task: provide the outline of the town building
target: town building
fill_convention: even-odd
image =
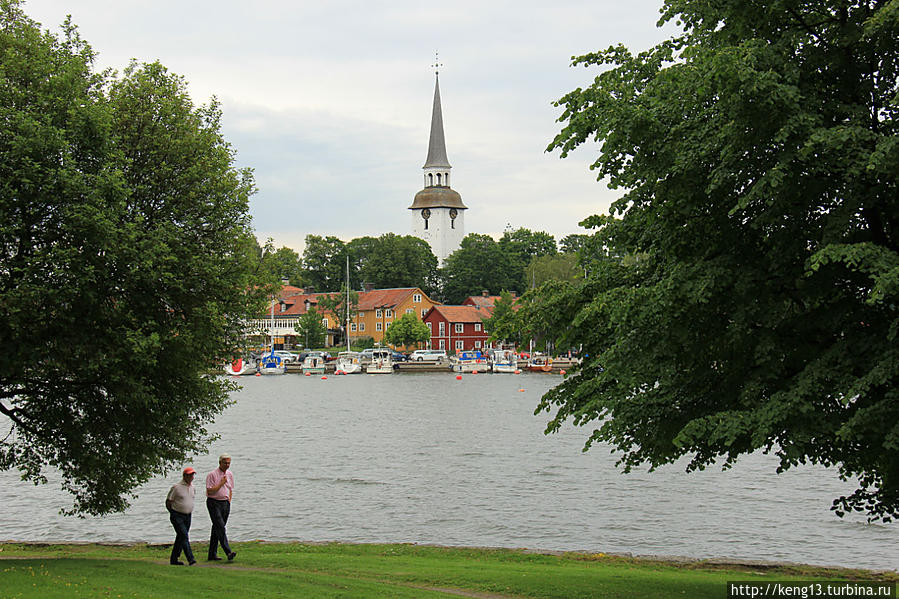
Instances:
[[[450,306],[438,305],[430,309],[423,319],[431,332],[431,349],[440,349],[452,353],[475,349],[485,350],[492,345],[487,341],[489,336],[483,321],[492,315],[493,307],[486,307],[467,305]]]
[[[327,333],[323,343],[327,347],[345,343],[345,333],[346,323],[338,322],[337,315],[321,306],[322,297],[336,297],[339,292],[317,293],[295,287],[283,286],[273,306],[269,308],[268,313],[247,323],[250,333],[263,338],[267,346],[270,335],[274,336],[275,349],[291,349],[322,346],[322,341],[315,342],[300,338],[296,330],[296,326],[301,316],[314,308],[320,314]],[[407,313],[414,313],[420,320],[437,303],[429,298],[420,288],[378,289],[368,288],[358,294],[358,304],[350,320],[348,333],[351,341],[364,337],[371,337],[375,343],[382,343],[385,332],[392,322]]]
[[[413,203],[408,209],[412,211],[412,235],[427,241],[441,266],[447,257],[458,248],[465,235],[464,220],[464,213],[467,208],[462,202],[461,195],[450,187],[450,174],[451,166],[447,157],[439,85],[439,72],[436,77],[427,159],[423,167],[424,175],[424,188],[415,195]]]

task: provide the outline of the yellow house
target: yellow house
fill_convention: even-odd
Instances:
[[[384,333],[393,321],[408,313],[414,313],[420,321],[430,308],[439,304],[431,299],[419,288],[399,288],[397,289],[373,289],[360,292],[357,310],[351,320],[349,334],[350,338],[371,337],[377,343],[382,343]]]

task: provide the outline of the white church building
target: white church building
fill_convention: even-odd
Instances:
[[[409,208],[412,212],[412,235],[420,238],[428,242],[441,265],[450,254],[458,249],[464,236],[464,211],[468,209],[462,202],[461,195],[450,187],[450,176],[451,166],[447,158],[439,86],[439,73],[436,79],[427,159],[423,167],[424,175],[424,188],[415,195],[413,203]]]

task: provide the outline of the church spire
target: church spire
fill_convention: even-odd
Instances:
[[[443,124],[439,85],[439,73],[435,73],[435,87],[428,152],[426,162],[423,168],[426,169],[437,167],[443,169],[451,168],[446,153],[446,149]]]

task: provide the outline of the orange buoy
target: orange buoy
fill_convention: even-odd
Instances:
[[[311,373],[310,372],[306,372],[304,375],[308,377],[309,376],[311,376]]]
[[[520,374],[521,372],[520,370],[516,369],[514,372],[514,374]]]
[[[472,373],[473,374],[478,374],[478,371],[477,370],[473,370]]]
[[[525,392],[525,390],[526,389],[523,388],[519,389],[519,392]]]
[[[561,371],[560,369],[560,374],[562,375],[566,375],[566,370],[562,369]]]
[[[322,375],[321,380],[327,380],[328,377],[327,376],[323,376]]]
[[[461,380],[462,378],[462,376],[461,375],[457,375],[456,378],[456,380]]]
[[[258,372],[254,375],[257,376],[262,376],[261,373]]]

